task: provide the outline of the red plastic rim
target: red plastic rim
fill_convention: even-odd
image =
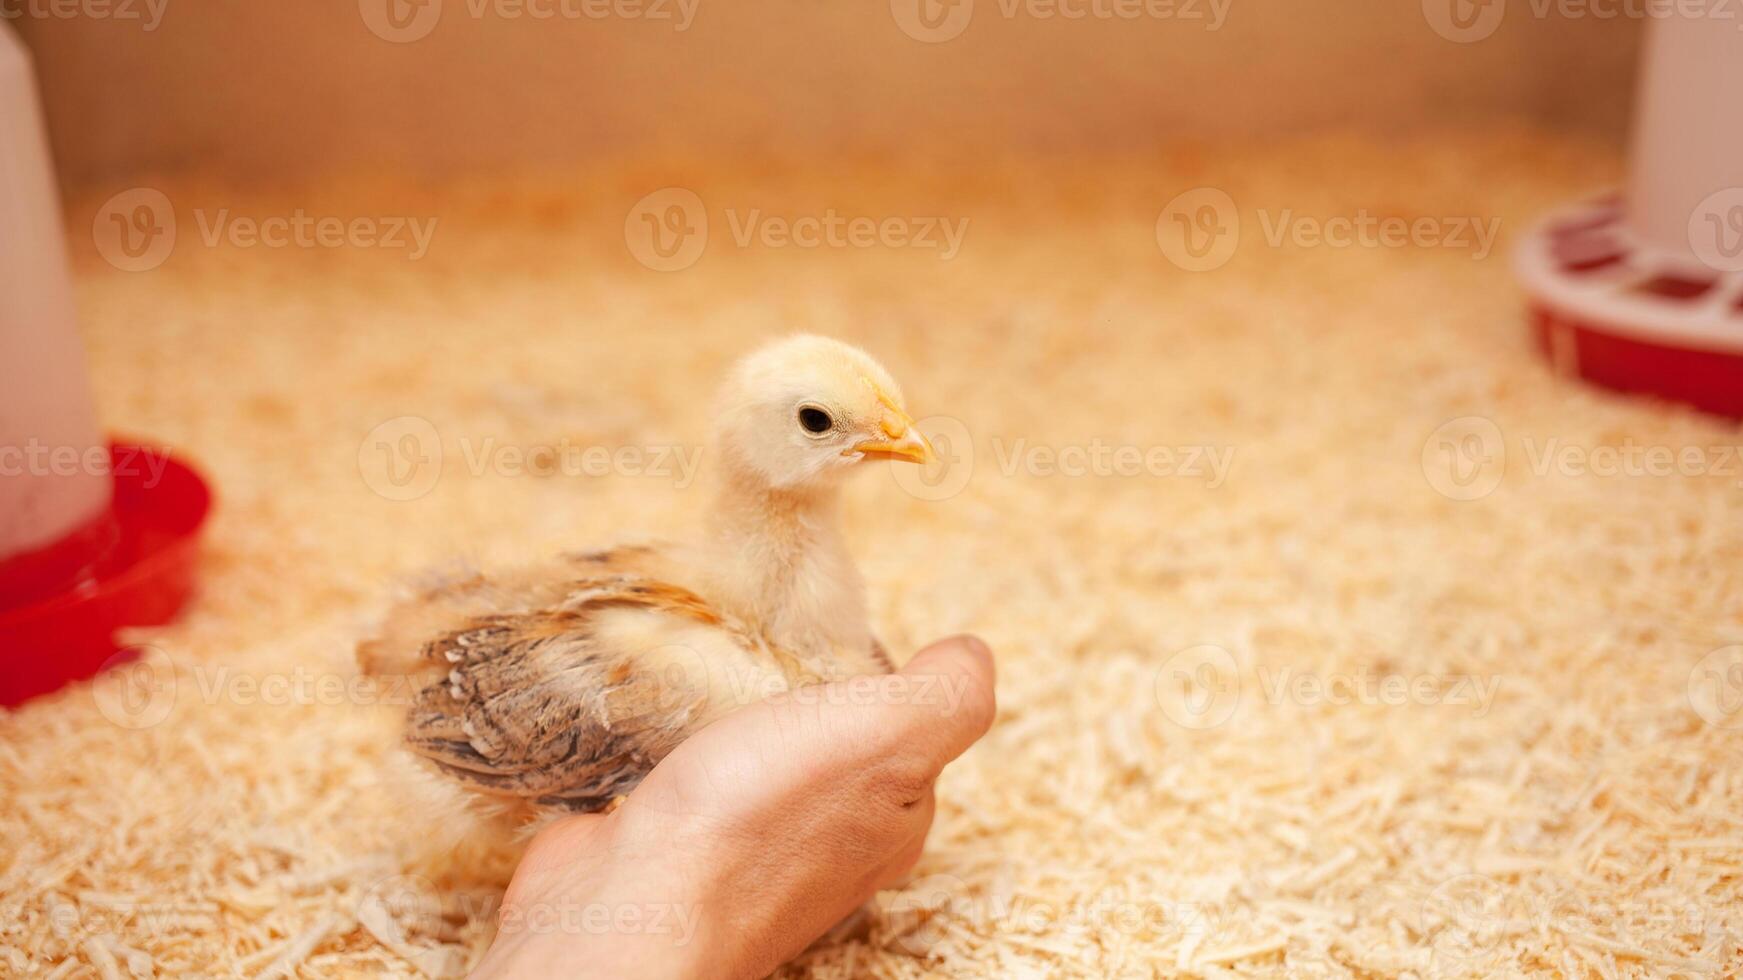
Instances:
[[[1539,344],[1558,370],[1613,389],[1649,394],[1687,403],[1705,411],[1733,418],[1743,418],[1743,354],[1655,344],[1603,329],[1601,325],[1569,317],[1540,306],[1533,309],[1532,322]]]
[[[198,534],[210,511],[213,496],[205,480],[190,466],[163,450],[119,441],[110,446],[114,491],[108,523],[116,532],[105,552],[53,594],[0,608],[0,705],[14,705],[95,673],[119,649],[113,636],[119,627],[163,624],[176,617],[194,592],[198,559]],[[68,536],[70,540],[88,532],[83,527]]]
[[[1514,270],[1531,300],[1533,331],[1559,373],[1623,391],[1651,394],[1731,418],[1743,417],[1743,274],[1706,266],[1694,257],[1641,238],[1628,223],[1620,196],[1612,195],[1570,207],[1550,217],[1520,238],[1513,256]]]

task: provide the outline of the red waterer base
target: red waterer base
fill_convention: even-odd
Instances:
[[[115,492],[109,514],[47,548],[0,562],[0,706],[11,706],[94,674],[119,648],[113,635],[120,627],[163,624],[174,618],[194,592],[198,560],[198,533],[210,510],[213,495],[197,471],[161,450],[117,442],[109,447]]]
[[[1538,341],[1558,371],[1618,390],[1651,394],[1731,418],[1743,418],[1743,273],[1708,267],[1681,253],[1642,241],[1628,227],[1618,198],[1610,197],[1568,209],[1522,237],[1514,256],[1515,272],[1531,299],[1533,328]]]
[[[1743,355],[1658,345],[1622,336],[1539,307],[1531,312],[1539,347],[1561,370],[1605,387],[1685,402],[1710,413],[1743,419]]]

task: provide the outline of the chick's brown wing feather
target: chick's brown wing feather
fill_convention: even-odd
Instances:
[[[779,675],[778,659],[689,590],[641,576],[612,576],[571,581],[558,605],[541,610],[478,616],[428,642],[421,651],[426,662],[447,673],[421,690],[407,715],[407,746],[451,777],[477,791],[575,811],[598,810],[629,790],[689,733],[726,708],[702,658],[722,659],[721,651]]]
[[[568,554],[556,560],[485,574],[471,568],[451,569],[429,576],[385,613],[371,634],[358,644],[356,654],[362,671],[374,676],[420,678],[432,667],[423,655],[428,638],[462,627],[475,618],[494,614],[523,613],[560,604],[577,574],[590,579],[654,573],[668,547],[655,543]]]

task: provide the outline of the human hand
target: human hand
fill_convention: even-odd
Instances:
[[[940,770],[988,730],[995,712],[992,656],[977,638],[960,637],[934,643],[896,674],[860,678],[804,689],[737,711],[688,739],[657,766],[619,808],[607,815],[580,815],[557,820],[533,839],[505,895],[498,936],[474,978],[565,976],[750,978],[764,976],[914,866],[934,816],[933,784]]]

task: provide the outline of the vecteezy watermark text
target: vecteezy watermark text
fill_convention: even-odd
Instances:
[[[1286,702],[1304,706],[1323,705],[1345,706],[1355,704],[1374,706],[1442,705],[1475,708],[1472,717],[1483,718],[1492,706],[1501,681],[1499,676],[1340,672],[1327,673],[1303,672],[1287,668],[1272,670],[1261,666],[1256,670],[1266,702],[1275,706]]]
[[[952,260],[960,251],[969,226],[969,218],[934,215],[850,215],[830,207],[816,214],[774,215],[757,208],[741,209],[729,206],[722,211],[732,244],[739,249],[864,249],[877,248],[934,252],[940,260]],[[710,212],[699,195],[686,188],[668,187],[646,195],[631,207],[624,224],[625,243],[634,258],[649,269],[666,273],[685,269],[699,261],[710,241]]]
[[[192,662],[179,663],[161,648],[147,645],[130,648],[111,657],[91,686],[91,694],[102,715],[117,726],[129,729],[149,728],[164,722],[179,704],[229,705],[275,708],[363,705],[409,706],[416,694],[416,679],[405,675],[377,675],[328,671],[297,665],[280,670],[250,670]]]
[[[706,704],[713,709],[734,709],[758,703],[807,707],[823,706],[846,707],[900,706],[925,709],[942,717],[954,717],[963,707],[971,684],[967,678],[941,675],[873,674],[829,679],[817,676],[812,683],[795,684],[788,676],[765,667],[733,663],[703,654],[699,649],[683,644],[669,644],[642,651],[643,672],[625,682],[619,696],[625,705],[637,705],[640,713],[657,717],[681,707],[696,708]]]
[[[1311,215],[1286,207],[1257,209],[1255,213],[1262,240],[1269,248],[1327,249],[1432,249],[1468,253],[1473,260],[1483,260],[1493,252],[1501,226],[1501,218],[1466,215],[1420,215],[1412,217],[1376,214],[1363,207],[1349,214]],[[1233,197],[1217,187],[1199,187],[1180,193],[1170,200],[1158,215],[1154,231],[1158,246],[1168,260],[1186,271],[1208,271],[1225,265],[1234,255],[1242,239],[1243,216]]]
[[[694,938],[701,914],[700,905],[680,903],[533,902],[504,904],[499,910],[498,929],[502,935],[644,935],[670,937],[673,947],[687,946]]]
[[[262,218],[250,216],[233,216],[226,207],[213,213],[201,208],[194,211],[203,243],[211,248],[223,242],[238,248],[266,247],[276,249],[289,247],[334,249],[344,247],[395,249],[409,249],[408,258],[415,261],[426,255],[439,219],[401,216],[339,217],[310,215],[299,208],[286,215],[273,215]]]
[[[0,0],[0,20],[65,20],[84,19],[139,23],[143,31],[152,32],[161,24],[169,0]]]
[[[463,0],[464,14],[473,19],[528,20],[541,22],[620,21],[670,25],[674,32],[686,32],[694,21],[700,0]],[[444,0],[358,0],[359,13],[368,29],[380,39],[394,43],[411,43],[428,36],[442,20]]]
[[[1495,216],[1485,220],[1470,216],[1424,217],[1379,216],[1359,208],[1354,215],[1313,216],[1297,214],[1292,208],[1277,210],[1259,209],[1257,213],[1265,241],[1272,247],[1281,247],[1286,241],[1298,248],[1436,248],[1470,252],[1473,260],[1481,260],[1491,253],[1500,229],[1501,219]]]
[[[480,440],[460,439],[461,454],[468,474],[475,477],[490,475],[506,477],[584,477],[629,476],[671,478],[678,490],[690,486],[698,473],[702,450],[700,446],[672,445],[605,445],[576,443],[567,439],[527,445],[500,443],[492,436]]]
[[[1480,416],[1465,416],[1445,422],[1430,433],[1421,450],[1421,467],[1430,487],[1452,499],[1466,501],[1486,497],[1501,485],[1514,451],[1523,456],[1531,476],[1540,480],[1552,477],[1606,480],[1719,477],[1732,480],[1734,485],[1743,489],[1743,445],[1649,443],[1628,436],[1619,443],[1586,443],[1557,436],[1521,436],[1513,452],[1503,431],[1493,420]]]
[[[997,474],[1005,479],[1020,477],[1082,479],[1131,478],[1173,479],[1199,483],[1212,490],[1222,487],[1231,475],[1237,457],[1234,445],[1159,445],[1119,444],[1095,437],[1087,442],[1053,443],[1032,442],[1026,438],[1007,439],[996,436],[989,440]],[[960,494],[972,481],[989,445],[977,439],[963,421],[947,416],[930,416],[915,423],[934,448],[934,460],[920,466],[896,465],[890,470],[899,487],[921,500],[942,501]]]
[[[1056,446],[1030,443],[1025,437],[1009,441],[994,437],[992,445],[1001,475],[1009,477],[1024,475],[1043,477],[1149,477],[1202,479],[1209,490],[1219,488],[1227,480],[1236,452],[1232,446],[1156,446],[1115,445],[1096,438],[1089,443]]]
[[[1656,19],[1713,20],[1743,28],[1743,4],[1736,0],[1528,0],[1523,5],[1515,3],[1513,8],[1536,20],[1641,20]],[[1473,43],[1490,37],[1501,25],[1509,9],[1508,0],[1421,0],[1422,13],[1429,26],[1443,38],[1458,43]]]
[[[1500,688],[1499,675],[1418,673],[1408,674],[1387,670],[1324,671],[1259,665],[1252,669],[1264,704],[1273,708],[1288,704],[1306,707],[1345,707],[1353,705],[1394,708],[1442,708],[1469,709],[1473,717],[1485,717],[1493,707]],[[1177,725],[1196,731],[1225,725],[1241,708],[1248,685],[1245,672],[1227,649],[1213,644],[1202,644],[1177,651],[1166,660],[1155,677],[1154,696],[1166,716]]]
[[[404,251],[414,262],[427,254],[438,225],[438,217],[378,215],[348,216],[311,214],[298,207],[287,214],[235,215],[227,208],[193,208],[200,243],[206,247],[325,249],[355,248]],[[92,240],[99,254],[115,268],[130,272],[150,271],[162,265],[176,249],[180,227],[177,210],[168,196],[155,188],[137,187],[113,195],[98,209],[92,223]]]
[[[1218,31],[1226,22],[1233,0],[994,0],[996,15],[1006,20],[1027,19],[1045,21],[1172,22],[1199,27],[1208,32]],[[891,15],[900,29],[911,38],[926,43],[941,43],[954,39],[966,30],[974,16],[975,0],[890,0]]]
[[[489,436],[479,438],[464,435],[457,440],[458,460],[470,477],[600,478],[617,476],[669,480],[678,491],[689,488],[700,471],[702,447],[683,444],[596,444],[561,438],[550,442],[516,443]],[[426,495],[437,485],[451,456],[442,436],[432,422],[417,416],[401,416],[376,425],[360,442],[357,461],[360,475],[371,490],[389,500],[410,501]]]
[[[734,243],[741,248],[755,244],[768,248],[910,248],[939,251],[939,258],[947,260],[957,255],[968,226],[968,218],[953,219],[939,216],[891,217],[844,216],[831,207],[819,215],[804,215],[792,218],[765,214],[756,207],[743,212],[729,207],[725,212]]]
[[[165,451],[146,447],[117,446],[112,449],[102,446],[48,445],[32,437],[22,445],[0,446],[0,477],[39,476],[69,477],[79,475],[144,477],[143,487],[148,490],[157,486],[169,462],[169,455]]]

